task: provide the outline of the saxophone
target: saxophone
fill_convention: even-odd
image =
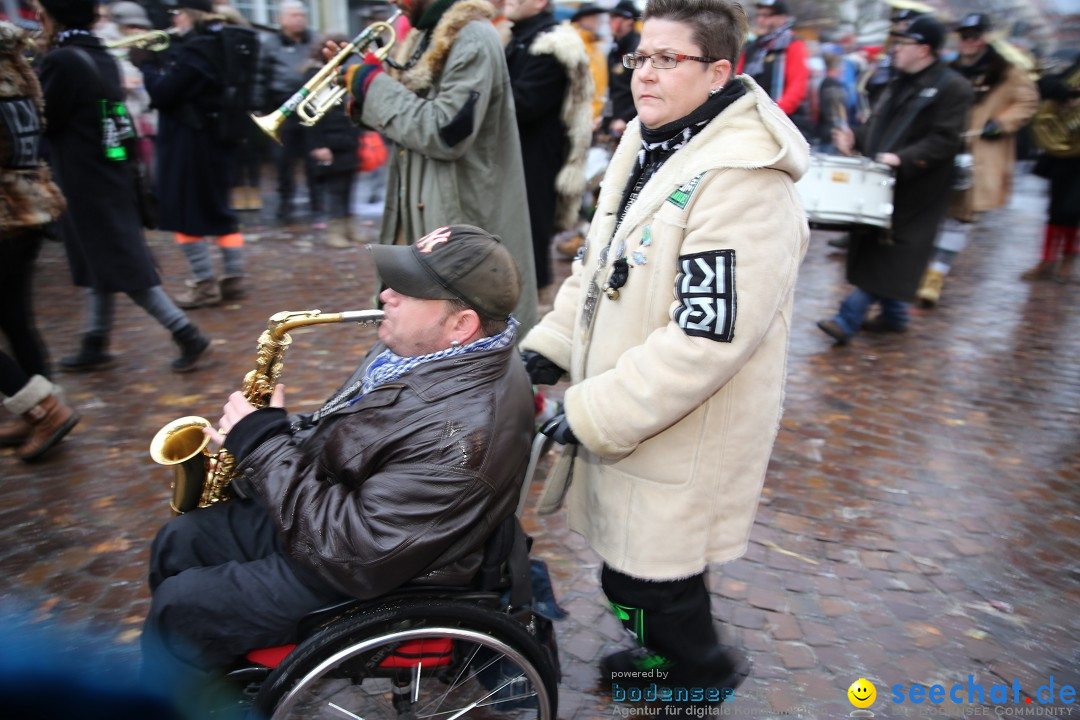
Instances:
[[[223,448],[213,455],[207,449],[210,440],[202,430],[212,426],[204,417],[188,416],[174,420],[158,431],[151,442],[150,453],[153,460],[159,464],[176,467],[170,507],[177,515],[199,507],[205,507],[234,497],[230,484],[235,471],[235,458]],[[266,408],[281,373],[284,355],[292,340],[288,332],[294,328],[313,324],[350,322],[371,325],[383,320],[382,310],[350,311],[324,314],[319,310],[278,312],[269,318],[267,329],[259,336],[255,367],[245,375],[241,391],[247,401],[257,408]]]

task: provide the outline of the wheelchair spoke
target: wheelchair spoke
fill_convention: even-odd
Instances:
[[[338,711],[347,716],[356,720],[363,720],[365,719],[347,710],[332,702],[330,702],[327,706]]]
[[[547,720],[555,718],[547,688],[553,687],[553,680],[516,648],[488,629],[476,630],[451,623],[442,625],[430,620],[412,624],[396,622],[373,633],[361,634],[354,640],[345,634],[322,654],[313,654],[305,664],[297,666],[295,678],[281,682],[282,693],[268,711],[272,720]],[[494,621],[494,627],[513,633],[515,626]],[[512,642],[520,644],[529,638],[521,634]]]

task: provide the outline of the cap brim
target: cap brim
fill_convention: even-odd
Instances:
[[[400,246],[373,244],[368,246],[373,256],[382,283],[399,294],[414,298],[451,300],[459,298],[441,285],[421,263],[412,246]]]

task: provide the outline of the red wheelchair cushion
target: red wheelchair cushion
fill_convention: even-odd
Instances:
[[[433,638],[428,639],[409,641],[402,644],[389,656],[379,664],[379,668],[411,668],[421,663],[423,667],[446,666],[452,662],[452,638]]]

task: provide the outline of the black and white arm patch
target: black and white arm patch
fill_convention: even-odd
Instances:
[[[735,250],[718,250],[681,256],[679,260],[679,271],[675,283],[675,293],[680,305],[675,311],[674,319],[687,335],[706,338],[721,342],[731,342],[733,338],[736,312]]]

